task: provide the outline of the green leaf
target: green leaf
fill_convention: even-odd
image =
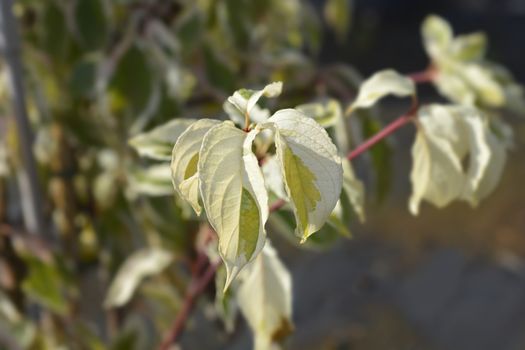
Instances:
[[[393,152],[392,148],[386,139],[384,139],[377,144],[369,151],[374,172],[374,186],[376,199],[379,203],[384,200],[392,187],[393,171],[393,167],[392,162]],[[380,123],[370,115],[366,109],[358,111],[360,119],[362,122],[362,131],[365,138],[368,138],[380,131],[382,127]]]
[[[342,186],[342,171],[341,161],[337,153],[337,149],[324,129],[312,119],[293,109],[285,109],[279,111],[269,118],[268,123],[262,126],[275,127],[275,143],[287,194],[293,207],[296,220],[296,235],[300,237],[303,242],[312,234],[320,229],[329,217],[339,198]]]
[[[63,315],[67,314],[68,308],[67,301],[64,296],[64,280],[57,266],[52,262],[43,261],[34,257],[26,257],[26,261],[29,272],[22,284],[22,288],[26,294],[40,304],[56,313]]]
[[[86,49],[93,50],[102,48],[105,44],[108,38],[108,31],[107,20],[103,5],[100,0],[76,0],[75,5],[75,20],[76,27],[80,36],[81,42]]]
[[[129,144],[137,151],[140,156],[158,160],[162,160],[167,161],[171,160],[173,147],[181,134],[193,123],[195,122],[195,119],[188,119],[178,118],[157,127],[147,132],[139,134],[129,140]]]
[[[344,43],[350,26],[350,22],[352,13],[352,0],[326,0],[324,8],[324,16],[327,23],[335,33],[340,43]]]
[[[146,277],[160,273],[163,270],[172,262],[173,258],[172,254],[165,250],[160,248],[145,248],[135,252],[126,259],[118,271],[110,286],[104,301],[104,307],[107,308],[119,307],[124,305],[130,300],[141,281]]]
[[[181,134],[173,148],[172,155],[171,165],[173,186],[178,194],[191,205],[198,216],[201,212],[201,207],[199,203],[199,176],[198,171],[199,153],[205,134],[214,126],[218,125],[221,121],[209,119],[201,119],[194,123]]]
[[[244,266],[256,257],[264,245],[266,234],[264,227],[268,217],[268,196],[265,189],[264,180],[256,158],[251,149],[253,141],[259,130],[253,130],[248,133],[236,128],[232,122],[226,121],[210,129],[204,138],[199,156],[200,160],[198,170],[202,200],[209,222],[218,234],[219,242],[219,252],[227,269],[226,289]]]
[[[457,36],[452,42],[450,48],[451,54],[454,59],[465,61],[469,61],[480,60],[485,56],[487,47],[487,38],[485,34],[480,32]]]
[[[239,287],[237,297],[241,311],[254,333],[255,350],[273,349],[272,345],[281,341],[293,330],[293,326],[291,317],[292,311],[292,283],[290,274],[278,257],[274,248],[267,242],[261,254],[251,263],[245,269],[240,276],[241,283]]]
[[[349,107],[349,112],[359,108],[368,108],[375,104],[378,100],[390,95],[401,97],[410,96],[415,94],[415,86],[412,80],[392,70],[388,69],[389,70],[383,70],[376,73],[364,82],[362,84],[356,99]]]

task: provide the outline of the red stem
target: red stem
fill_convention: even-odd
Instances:
[[[367,140],[352,151],[348,153],[347,158],[350,161],[365,152],[373,146],[409,122],[416,116],[418,105],[415,101],[412,108],[406,113],[396,119],[392,122],[386,126],[376,134]]]
[[[416,83],[419,84],[432,82],[436,77],[437,73],[438,72],[436,67],[432,65],[430,65],[425,70],[418,72],[407,74],[408,79],[409,78]]]
[[[186,294],[182,307],[175,320],[168,334],[160,345],[159,350],[168,350],[173,343],[175,342],[182,332],[198,297],[206,288],[212,280],[219,266],[219,262],[212,262],[208,267],[206,271],[197,279],[196,276],[192,276],[192,280]]]

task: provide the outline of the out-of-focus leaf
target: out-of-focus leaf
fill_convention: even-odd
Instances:
[[[89,50],[101,49],[106,43],[108,39],[108,24],[102,1],[100,0],[76,0],[74,12],[75,12],[75,22],[82,45]]]
[[[342,109],[340,104],[337,100],[333,99],[329,99],[326,101],[317,103],[313,103],[303,104],[296,107],[296,109],[302,112],[306,115],[312,118],[318,122],[322,126],[326,128],[335,126],[339,120],[343,117]]]
[[[234,331],[235,323],[238,311],[238,305],[233,292],[231,288],[226,291],[223,290],[223,286],[225,285],[227,276],[226,275],[226,271],[224,267],[220,267],[217,272],[215,278],[216,294],[215,301],[214,305],[218,315],[222,321],[224,325],[226,332],[231,333]]]
[[[238,300],[240,308],[254,334],[254,350],[260,350],[272,349],[273,343],[278,344],[293,330],[292,317],[292,283],[290,274],[278,257],[275,250],[268,240],[262,252],[246,269],[240,276],[241,282],[238,291]]]
[[[66,24],[66,15],[56,3],[50,2],[45,5],[43,17],[43,29],[41,33],[43,44],[48,54],[55,60],[62,62],[67,58],[66,52],[69,36],[69,29]]]
[[[193,123],[197,120],[195,119],[188,119],[178,118],[157,127],[147,132],[135,136],[129,140],[129,144],[138,152],[140,156],[157,160],[170,161],[172,156],[172,151],[175,144],[180,135]]]
[[[135,116],[144,110],[148,102],[153,91],[155,76],[153,71],[144,52],[136,46],[133,46],[125,53],[118,63],[110,81],[109,90],[114,100],[120,100],[119,104],[113,101],[112,109],[116,110],[123,109],[127,111]],[[86,2],[92,0],[82,0]]]
[[[343,159],[343,190],[351,203],[354,211],[357,215],[360,221],[364,222],[365,218],[364,205],[365,198],[364,187],[363,183],[356,177],[350,163],[347,159]]]
[[[352,111],[361,108],[368,108],[375,104],[378,100],[390,95],[401,97],[410,96],[415,94],[415,85],[412,80],[390,69],[388,69],[376,73],[372,76],[362,83],[355,101],[354,101],[347,110]]]
[[[392,186],[392,151],[391,147],[386,140],[383,140],[369,150],[374,170],[374,177],[376,198],[378,202],[383,201],[390,190]],[[381,130],[381,126],[378,121],[374,119],[365,113],[360,113],[362,122],[363,136],[367,139]]]
[[[174,194],[171,178],[171,172],[169,164],[160,164],[141,169],[136,169],[130,173],[128,180],[129,182],[130,191],[134,194],[142,194],[150,196],[169,196]]]
[[[216,53],[213,52],[211,48],[205,48],[204,53],[206,73],[207,78],[212,85],[217,88],[221,89],[223,91],[231,91],[235,90],[235,81],[234,70],[222,59],[218,57]]]
[[[340,43],[343,43],[347,36],[350,25],[352,14],[352,0],[326,0],[324,8],[324,16],[326,21],[331,28],[335,33]]]
[[[96,78],[98,66],[98,60],[94,57],[89,57],[78,62],[73,68],[70,79],[70,90],[73,95],[79,97],[90,98],[94,98]]]
[[[25,293],[37,302],[43,306],[58,314],[65,315],[68,310],[68,304],[64,294],[64,280],[61,273],[56,265],[52,261],[46,262],[36,258],[27,256],[25,260],[29,269],[29,273],[27,277],[23,282],[22,287]]]
[[[119,269],[111,284],[104,301],[104,307],[108,308],[124,306],[131,298],[137,287],[143,279],[149,276],[157,274],[166,268],[173,261],[173,256],[165,250],[160,248],[144,248],[130,255]]]

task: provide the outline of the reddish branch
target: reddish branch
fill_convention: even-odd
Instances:
[[[170,347],[177,339],[182,332],[186,323],[195,304],[195,302],[198,296],[203,293],[206,288],[211,282],[219,266],[219,262],[211,262],[201,276],[192,276],[192,280],[186,294],[182,307],[169,332],[159,347],[160,350],[168,350]]]
[[[207,268],[203,273],[199,275],[200,271],[206,260],[204,252],[199,252],[194,266],[192,269],[192,279],[188,288],[182,307],[169,332],[161,344],[158,350],[168,350],[181,334],[199,295],[203,293],[206,288],[211,282],[219,266],[219,262],[210,262]],[[417,114],[418,108],[418,101],[414,96],[410,110],[396,119],[370,138],[349,153],[346,158],[350,161],[367,151],[376,144],[402,127],[414,119]],[[435,78],[436,70],[432,65],[424,71],[406,75],[416,83],[423,83],[430,82]],[[275,212],[284,206],[286,202],[280,198],[269,207],[270,212]]]

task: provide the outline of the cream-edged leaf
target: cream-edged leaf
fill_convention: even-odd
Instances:
[[[196,213],[200,216],[201,208],[199,201],[199,180],[197,171],[199,159],[199,153],[205,134],[214,126],[219,125],[221,121],[209,119],[200,119],[187,128],[180,136],[172,150],[171,167],[173,186],[180,197],[189,202]]]
[[[152,165],[146,168],[141,168],[132,170],[128,178],[128,187],[129,189],[127,193],[133,196],[137,194],[142,194],[150,196],[166,196],[173,195],[173,187],[171,179],[171,173],[169,164],[165,163]]]
[[[430,15],[423,21],[422,28],[422,35],[425,48],[429,56],[436,60],[438,60],[448,53],[453,37],[453,31],[447,21],[440,17],[435,15]]]
[[[134,253],[128,257],[118,271],[116,276],[112,282],[103,304],[107,308],[123,306],[130,300],[139,284],[145,277],[160,273],[164,269],[172,262],[173,258],[172,254],[165,250],[158,248],[145,248]]]
[[[268,241],[263,250],[255,260],[247,266],[240,276],[241,282],[238,290],[237,297],[240,308],[254,334],[254,350],[267,350],[272,349],[293,330],[292,317],[292,282],[290,274],[278,257],[274,249]]]
[[[482,59],[485,56],[487,47],[487,36],[483,33],[480,32],[463,35],[458,35],[452,42],[450,46],[450,51],[453,58],[463,61],[470,61]]]
[[[170,161],[173,147],[179,137],[196,119],[187,119],[179,118],[159,126],[147,132],[139,134],[129,140],[129,144],[137,151],[140,156],[158,160],[163,160]]]
[[[232,122],[226,121],[210,129],[204,138],[200,152],[198,170],[202,200],[209,222],[218,234],[219,242],[219,252],[225,264],[227,271],[226,289],[234,278],[245,265],[256,257],[264,245],[266,234],[264,226],[268,217],[268,196],[265,188],[263,176],[257,160],[251,149],[253,141],[259,130],[252,130],[248,134],[235,127]]]
[[[263,89],[259,90],[255,90],[245,89],[237,90],[233,95],[229,97],[227,101],[237,108],[241,113],[243,115],[249,114],[256,104],[261,97],[270,97],[268,98],[276,97],[280,95],[282,91],[282,82],[273,82],[273,83],[266,85]]]
[[[275,129],[275,141],[277,156],[281,165],[281,170],[284,177],[285,188],[293,208],[296,220],[296,235],[300,237],[303,242],[312,234],[320,229],[329,217],[339,198],[343,181],[342,176],[343,172],[340,158],[337,154],[337,149],[324,129],[312,119],[294,109],[285,109],[279,111],[269,118],[267,125]]]
[[[466,187],[462,197],[469,202],[473,206],[477,206],[480,200],[481,200],[488,196],[496,187],[499,184],[501,177],[507,158],[507,146],[505,141],[498,139],[498,137],[491,132],[487,132],[484,139],[489,150],[489,157],[486,168],[484,170],[477,186],[476,187],[470,186]]]
[[[359,108],[368,108],[375,104],[378,100],[390,95],[401,97],[410,96],[415,94],[415,85],[413,81],[391,69],[387,69],[378,72],[373,75],[362,84],[356,99],[349,107],[349,112]]]
[[[343,113],[340,103],[334,99],[330,99],[322,102],[317,102],[305,104],[300,105],[294,108],[302,112],[306,115],[312,118],[322,126],[326,128],[327,127],[331,127],[336,125],[339,119],[342,119]]]
[[[423,128],[419,128],[412,150],[413,164],[411,175],[412,189],[412,193],[409,204],[410,211],[416,216],[419,211],[419,207],[421,200],[426,200],[431,203],[440,208],[445,206],[455,199],[461,194],[464,184],[464,178],[459,160],[449,143],[426,132]]]
[[[365,222],[365,214],[364,209],[365,197],[364,186],[363,182],[356,177],[349,161],[344,157],[342,161],[343,171],[343,190],[347,196],[351,204],[353,209],[361,222]]]

